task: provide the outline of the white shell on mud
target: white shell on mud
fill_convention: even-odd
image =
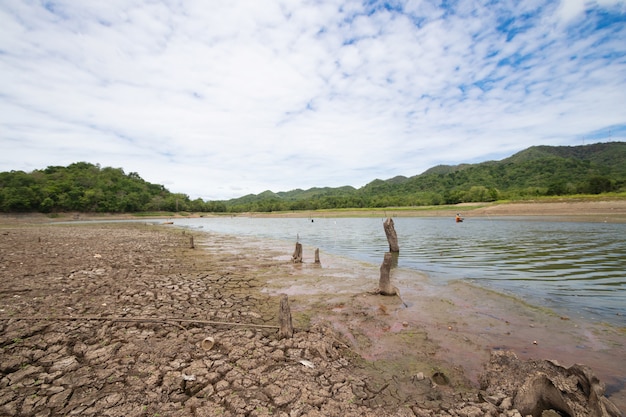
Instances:
[[[202,350],[203,348],[206,352],[207,351],[211,350],[215,343],[215,341],[213,337],[209,336],[202,340],[201,344]]]
[[[311,361],[305,360],[301,360],[298,362],[305,366],[309,368],[313,368],[315,367],[313,363]]]

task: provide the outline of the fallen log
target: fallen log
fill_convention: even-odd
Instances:
[[[191,319],[173,318],[161,318],[139,317],[112,317],[90,316],[59,316],[37,317],[30,316],[28,317],[20,317],[14,316],[12,317],[0,317],[0,320],[35,321],[99,321],[122,322],[138,322],[161,323],[177,323],[196,324],[215,325],[236,326],[262,328],[279,329],[279,326],[273,325],[266,325],[249,323],[227,322],[204,320]]]

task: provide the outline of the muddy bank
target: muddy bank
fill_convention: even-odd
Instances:
[[[461,213],[464,218],[505,216],[516,217],[545,217],[551,220],[605,222],[626,222],[626,199],[615,199],[613,200],[592,201],[574,200],[552,201],[532,201],[501,203],[466,203],[454,205],[442,206],[411,207],[376,209],[299,211],[270,213],[245,213],[241,215],[257,217],[394,217],[447,217],[454,218],[456,213]]]
[[[290,247],[225,236],[194,234],[195,249],[190,248],[190,232],[142,224],[83,225],[29,225],[0,227],[0,415],[223,416],[303,415],[336,416],[388,415],[425,416],[485,416],[514,415],[514,389],[492,372],[481,392],[476,379],[491,350],[519,349],[519,340],[539,339],[529,349],[550,344],[529,329],[545,329],[544,334],[554,334],[551,322],[509,308],[510,318],[494,315],[487,294],[479,308],[466,305],[472,290],[462,285],[444,298],[425,284],[410,291],[414,278],[400,271],[393,277],[403,290],[401,303],[396,297],[380,297],[369,294],[377,280],[377,268],[323,255],[321,267],[306,261],[301,266],[289,263]],[[296,332],[293,339],[278,339],[276,331],[279,293],[289,293]],[[593,335],[580,343],[593,343],[590,353],[619,348],[609,342],[624,335],[584,329]],[[203,348],[202,341],[209,335],[217,342],[209,351]],[[471,321],[473,315],[488,317],[488,322]],[[501,339],[507,331],[516,339]],[[509,377],[524,379],[520,374]]]
[[[482,206],[470,211],[469,214],[473,216],[545,216],[557,219],[563,217],[565,221],[578,220],[616,222],[622,222],[626,221],[626,200],[584,201],[574,201],[548,202],[519,202],[503,204],[493,204]]]
[[[566,366],[582,363],[590,366],[607,385],[613,401],[626,410],[626,329],[559,315],[547,309],[527,304],[515,298],[459,281],[444,285],[433,285],[426,276],[410,270],[392,269],[392,282],[400,289],[401,297],[383,297],[370,294],[376,287],[379,275],[378,266],[324,254],[321,268],[306,263],[289,279],[281,278],[269,281],[268,288],[275,294],[282,292],[289,294],[296,309],[315,322],[315,317],[321,317],[349,339],[361,356],[373,361],[397,361],[409,374],[423,372],[427,369],[440,370],[461,384],[464,378],[476,386],[493,351],[513,351],[521,359],[554,359]],[[311,263],[313,248],[306,249]]]

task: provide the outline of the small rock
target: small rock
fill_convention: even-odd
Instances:
[[[51,366],[49,372],[53,373],[57,371],[69,372],[78,369],[80,365],[76,357],[74,356],[70,356],[61,359],[57,361]]]
[[[503,399],[500,404],[500,408],[503,410],[510,410],[512,407],[512,399],[511,397],[507,397]]]
[[[484,416],[484,415],[483,411],[479,408],[475,406],[471,405],[469,405],[457,411],[456,410],[457,415],[461,417],[480,417]]]

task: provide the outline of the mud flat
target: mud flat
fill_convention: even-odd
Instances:
[[[556,359],[567,368],[578,361],[587,364],[608,386],[611,401],[623,410],[626,403],[624,391],[625,330],[571,320],[488,291],[460,283],[434,288],[423,275],[395,269],[392,279],[401,291],[401,298],[372,295],[378,281],[378,267],[322,254],[322,265],[312,263],[312,248],[305,248],[305,263],[291,264],[289,244],[193,232],[195,248],[190,245],[191,231],[151,224],[102,224],[50,225],[21,223],[0,226],[0,415],[25,416],[157,416],[516,416],[520,387],[531,375],[561,372],[557,365],[539,359]],[[288,293],[296,332],[292,339],[277,338],[279,294]],[[568,378],[554,382],[565,391],[576,388],[577,374],[565,373]],[[569,405],[570,415],[582,415],[590,410]],[[599,384],[586,391],[603,394]],[[215,343],[202,343],[210,336]]]
[[[626,223],[626,199],[616,199],[602,200],[581,200],[567,199],[560,201],[544,200],[513,202],[463,203],[455,205],[408,207],[377,209],[349,209],[260,213],[244,213],[243,215],[254,217],[294,217],[298,218],[319,217],[453,217],[457,213],[462,213],[463,217],[469,218],[476,217],[544,217],[552,220],[575,221],[610,222]]]

